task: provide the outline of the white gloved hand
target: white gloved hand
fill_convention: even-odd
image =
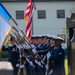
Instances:
[[[26,47],[27,49],[31,49],[31,48],[28,44]]]
[[[36,49],[32,49],[32,51],[35,55],[37,53]]]
[[[41,66],[41,62],[38,62],[38,65]]]
[[[51,55],[51,53],[49,51],[47,54],[47,59],[49,59]]]
[[[20,49],[24,48],[20,45],[17,47]]]
[[[46,70],[48,70],[48,64],[44,67],[46,67]]]
[[[21,64],[16,64],[16,67],[19,67],[20,65]]]
[[[33,44],[31,45],[33,49],[36,49],[35,45]]]
[[[26,48],[26,44],[23,44],[23,48],[27,49]]]
[[[34,66],[33,65],[33,62],[31,61],[30,60],[30,65]]]
[[[24,68],[25,67],[24,64],[19,66],[21,67],[19,68]]]
[[[35,59],[35,63],[38,63],[37,59],[36,61]]]

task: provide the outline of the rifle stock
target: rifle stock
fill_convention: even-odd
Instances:
[[[47,75],[49,75],[50,67],[51,69],[50,59],[48,57],[47,62],[48,66]],[[48,46],[48,51],[50,51],[50,39],[48,39],[48,43],[49,47]]]

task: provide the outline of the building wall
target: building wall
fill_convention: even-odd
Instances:
[[[49,34],[54,35],[63,34],[63,27],[66,26],[66,17],[70,16],[70,14],[71,14],[69,10],[73,8],[75,9],[75,2],[40,2],[42,3],[39,2],[34,3],[36,4],[36,9],[33,13],[33,34]],[[26,22],[22,19],[16,19],[16,10],[23,10],[25,14],[27,4],[29,3],[25,2],[21,2],[17,3],[15,2],[11,2],[9,3],[3,3],[4,5],[5,6],[12,16],[20,26],[24,32],[25,30]],[[45,10],[46,12],[46,19],[38,19],[38,15],[37,11],[40,10]],[[65,10],[65,18],[62,18],[58,19],[57,16],[57,10]]]

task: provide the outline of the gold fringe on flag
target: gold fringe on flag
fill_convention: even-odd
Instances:
[[[0,49],[0,53],[1,51],[3,46],[7,39],[7,38],[14,28],[14,26],[12,26],[8,31],[6,34],[6,36],[4,40]]]

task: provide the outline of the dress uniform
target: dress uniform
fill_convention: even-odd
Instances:
[[[61,42],[64,40],[62,39],[57,37],[57,38],[54,39],[54,49],[52,51],[52,55],[50,52],[47,54],[47,58],[49,58],[52,64],[53,74],[54,75],[64,75],[65,74],[64,67],[64,62],[65,56],[65,52],[61,45]]]
[[[34,60],[30,54],[27,58],[26,56],[26,61],[25,65],[26,69],[26,75],[36,75],[35,69]]]
[[[26,71],[26,75],[36,75],[35,67],[34,62],[34,60],[32,56],[28,51],[28,49],[31,47],[28,45],[25,46],[26,49],[24,50],[26,53],[25,60],[26,58],[25,65]],[[34,44],[32,44],[31,43],[32,49],[33,47],[32,51],[35,55],[36,53],[36,52]],[[32,41],[30,42],[32,43]]]
[[[11,37],[10,40],[11,44],[12,45],[7,47],[6,49],[5,45],[2,49],[4,51],[8,51],[8,61],[11,62],[12,65],[14,70],[14,75],[17,75],[18,71],[18,67],[15,66],[17,65],[19,58],[19,52],[15,44],[15,39]]]
[[[38,53],[38,54],[41,58],[36,59],[39,61],[37,62],[42,64],[41,65],[41,66],[37,64],[37,75],[45,75],[46,70],[45,66],[46,65],[41,62],[45,62],[44,61],[43,59],[46,54],[47,54],[48,50],[47,51],[48,47],[44,40],[45,37],[41,36],[37,36],[37,40],[38,44],[36,45],[36,49]]]

